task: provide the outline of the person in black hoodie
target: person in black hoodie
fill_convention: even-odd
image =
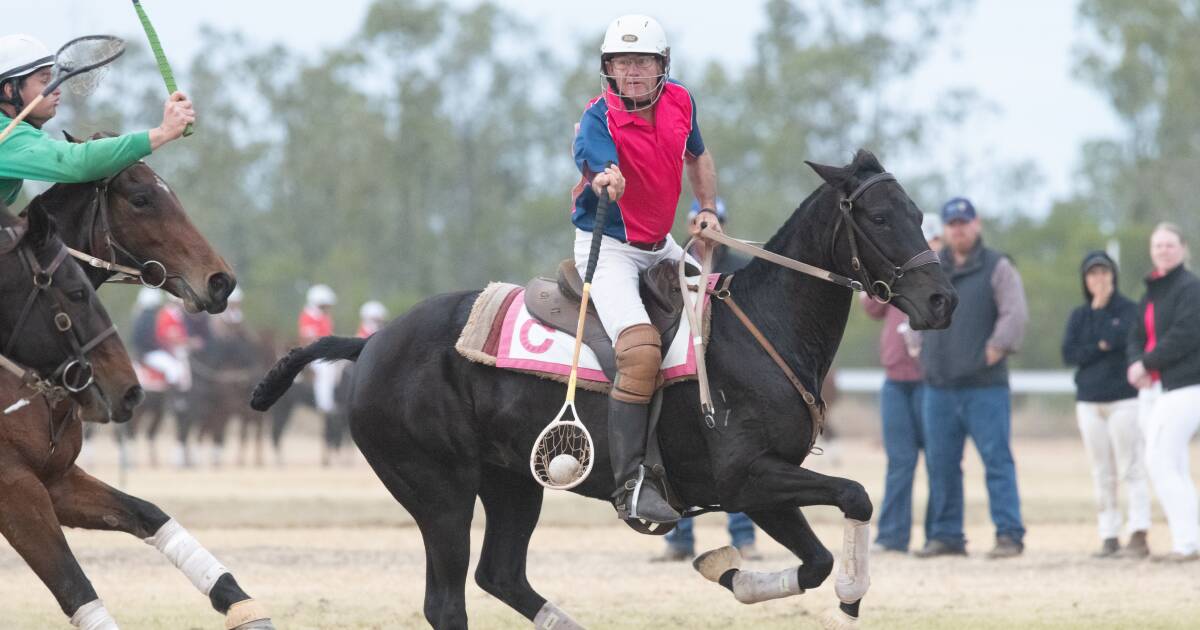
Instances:
[[[1142,391],[1139,398],[1145,401],[1141,421],[1146,442],[1147,469],[1172,534],[1172,552],[1155,559],[1170,562],[1186,562],[1200,559],[1200,510],[1198,506],[1196,487],[1189,474],[1189,442],[1200,427],[1200,280],[1185,267],[1188,254],[1186,242],[1179,227],[1163,222],[1151,233],[1150,246],[1154,270],[1146,279],[1147,291],[1140,304],[1139,316],[1127,344],[1127,381]]]
[[[1092,251],[1085,256],[1080,268],[1083,285],[1084,303],[1073,310],[1067,324],[1062,344],[1062,356],[1065,363],[1078,368],[1075,374],[1077,418],[1081,435],[1090,458],[1098,508],[1098,526],[1102,545],[1095,557],[1146,557],[1149,553],[1146,536],[1151,523],[1151,501],[1144,461],[1144,443],[1138,419],[1138,391],[1126,381],[1126,340],[1138,317],[1137,305],[1119,292],[1117,264],[1104,251]],[[1122,524],[1117,487],[1123,480],[1128,497],[1127,529],[1131,537],[1125,549],[1120,548],[1118,538]]]

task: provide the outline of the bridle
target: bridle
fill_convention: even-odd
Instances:
[[[891,173],[883,172],[864,180],[850,195],[842,197],[839,201],[840,216],[834,230],[833,237],[836,242],[837,235],[843,224],[848,225],[847,235],[851,251],[851,267],[861,279],[862,290],[880,302],[887,303],[899,294],[893,289],[894,284],[909,271],[929,264],[940,264],[938,254],[929,249],[919,252],[900,266],[896,266],[870,237],[857,224],[852,218],[855,201],[874,185],[881,182],[897,180]],[[891,267],[887,280],[874,279],[861,260],[858,244],[859,238],[879,258],[888,262]]]
[[[97,239],[108,251],[108,259],[70,248],[66,248],[70,255],[91,267],[105,270],[116,275],[104,281],[127,284],[140,284],[152,288],[160,288],[171,278],[183,279],[181,275],[168,272],[164,264],[157,260],[151,259],[143,261],[118,242],[113,235],[109,215],[108,194],[111,183],[125,171],[121,171],[107,178],[94,182],[96,195],[92,208],[87,217],[86,230],[88,237],[87,251],[94,252],[102,251],[96,247]],[[159,279],[155,282],[149,271],[157,266]],[[132,265],[125,265],[118,262],[122,257]]]
[[[7,253],[16,249],[24,269],[32,275],[33,287],[25,301],[20,314],[0,357],[0,367],[19,377],[24,385],[56,404],[71,394],[82,392],[94,383],[94,371],[87,355],[109,337],[117,333],[116,325],[111,325],[89,341],[82,341],[65,306],[67,299],[62,290],[54,285],[53,276],[70,255],[62,244],[48,267],[43,267],[30,246],[24,240],[26,229],[23,225],[0,229],[0,253]],[[25,368],[8,358],[32,312],[33,306],[43,297],[49,298],[55,327],[69,347],[69,356],[46,377],[33,370]],[[19,402],[6,412],[23,405]]]

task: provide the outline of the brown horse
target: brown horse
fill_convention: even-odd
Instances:
[[[64,613],[79,627],[116,627],[70,550],[60,528],[64,526],[127,532],[158,548],[205,594],[217,611],[226,615],[226,627],[247,630],[273,627],[260,605],[248,596],[224,567],[173,519],[151,503],[119,491],[87,474],[75,462],[82,444],[82,424],[68,405],[39,399],[7,419],[4,432],[0,432],[0,474],[7,482],[0,485],[0,531],[52,592]],[[62,237],[68,245],[105,261],[141,270],[145,280],[164,287],[182,298],[191,309],[220,312],[235,282],[231,269],[192,225],[175,194],[145,163],[138,163],[115,176],[99,182],[55,186],[32,202],[26,212],[32,217],[50,211],[64,226]],[[102,266],[88,269],[93,285],[98,286],[115,274]],[[18,382],[0,377],[0,397],[17,391]]]

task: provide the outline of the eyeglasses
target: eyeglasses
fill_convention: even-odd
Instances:
[[[657,60],[657,57],[653,55],[625,55],[627,56],[614,57],[610,61],[613,67],[619,70],[627,70],[634,66],[640,70],[646,70],[652,68]]]

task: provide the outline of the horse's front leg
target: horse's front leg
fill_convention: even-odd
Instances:
[[[157,548],[207,597],[215,610],[226,615],[226,627],[237,630],[265,630],[274,628],[263,606],[243,591],[229,571],[184,528],[155,505],[117,490],[90,476],[77,466],[73,467],[48,487],[54,513],[63,525],[88,529],[126,532]]]
[[[772,525],[768,533],[802,557],[804,547],[794,548],[785,541],[792,537],[801,543],[805,535],[804,529],[794,529],[795,533],[789,535],[783,531],[796,525],[785,517],[786,509],[815,505],[837,506],[845,515],[842,557],[834,590],[841,603],[839,608],[826,613],[823,620],[827,628],[849,627],[857,622],[859,605],[869,586],[869,523],[873,509],[869,496],[862,485],[852,480],[824,475],[788,463],[780,459],[768,456],[758,458],[750,465],[735,492],[723,493],[721,499],[727,508],[748,511],[757,524],[760,518]],[[817,562],[807,577],[806,583],[819,574],[820,566]],[[801,573],[797,571],[797,585],[787,587],[791,590],[812,587],[800,585]],[[768,599],[797,593],[787,592]],[[777,582],[776,592],[782,588],[782,582]]]
[[[775,572],[748,571],[740,569],[740,556],[734,547],[725,547],[702,554],[694,562],[694,567],[707,578],[728,588],[740,602],[748,604],[800,594],[823,583],[833,569],[833,557],[821,543],[798,508],[783,507],[770,510],[758,510],[747,513],[751,519],[769,535],[793,552],[802,561],[802,565]]]
[[[0,533],[49,589],[62,609],[75,627],[91,630],[117,630],[117,625],[106,609],[73,555],[63,534],[49,495],[42,483],[31,471],[13,466],[0,472]],[[0,626],[9,627],[9,621],[0,621]]]

